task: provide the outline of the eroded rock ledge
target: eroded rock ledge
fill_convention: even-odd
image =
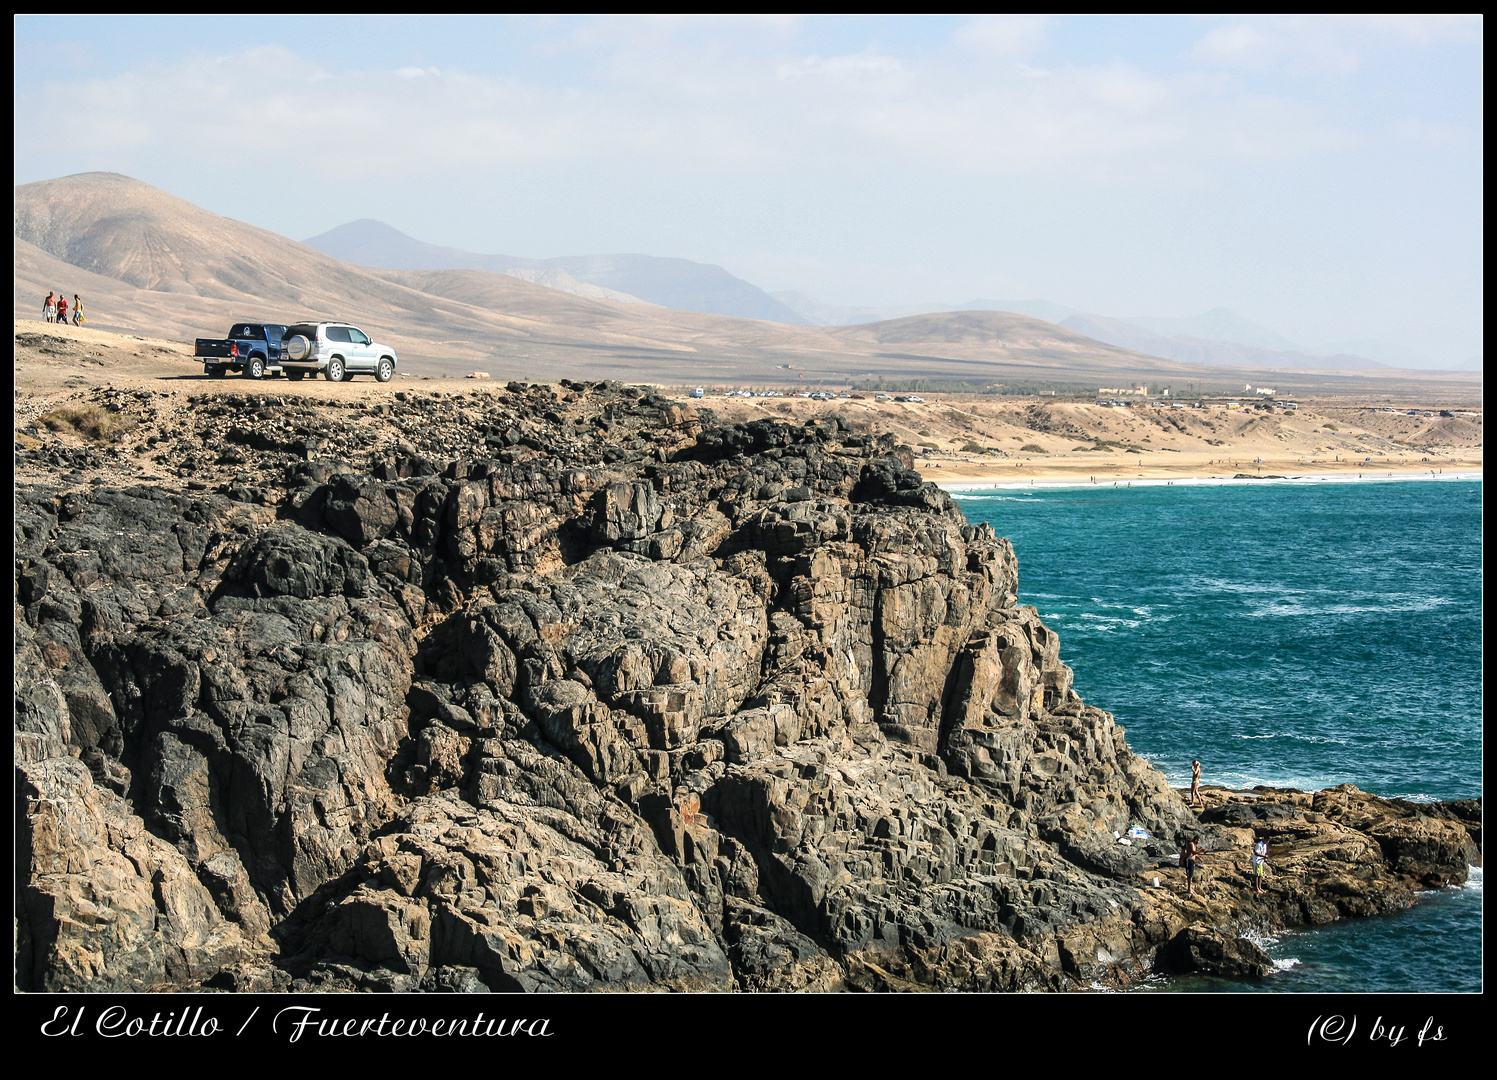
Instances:
[[[1055,990],[1127,982],[1155,968],[1262,975],[1265,959],[1240,933],[1401,909],[1419,888],[1460,881],[1479,856],[1479,805],[1410,806],[1355,791],[1212,793],[1199,819],[1149,764],[1134,756],[1112,716],[1078,698],[1054,633],[1021,604],[1013,549],[912,472],[909,451],[841,423],[717,425],[710,415],[616,383],[510,386],[506,395],[399,395],[375,408],[256,395],[204,398],[188,420],[157,427],[151,395],[98,395],[139,419],[138,438],[192,486],[87,481],[101,453],[51,445],[18,458],[15,685],[20,897],[15,984],[24,990],[279,989]],[[1199,898],[1187,898],[1173,845],[1189,835],[1206,848]],[[1253,896],[1247,855],[1265,836],[1275,871],[1266,896]],[[1118,843],[1136,825],[1150,838]]]

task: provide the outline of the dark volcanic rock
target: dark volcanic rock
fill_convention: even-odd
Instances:
[[[1479,854],[1480,806],[1416,807],[1355,792],[1210,794],[1200,819],[1130,747],[1110,715],[1078,698],[1056,636],[1018,596],[1014,551],[914,473],[909,449],[852,433],[845,423],[718,425],[708,413],[617,384],[509,385],[507,395],[400,393],[378,409],[205,399],[180,429],[141,437],[192,479],[190,490],[24,482],[16,497],[15,750],[21,834],[16,984],[23,989],[435,990],[1020,990],[1124,983],[1159,965],[1261,976],[1264,959],[1237,932],[1399,909],[1417,888],[1461,880]],[[1188,834],[1204,847],[1196,897],[1185,896],[1173,844]],[[1247,860],[1256,838],[1271,844],[1268,890],[1257,896]]]

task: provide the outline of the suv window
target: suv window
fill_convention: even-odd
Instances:
[[[318,340],[318,329],[317,324],[298,324],[288,327],[283,336],[283,340],[295,336],[304,336],[312,341]]]
[[[366,345],[370,343],[370,339],[357,328],[349,328],[348,333],[352,343],[360,345]]]
[[[337,326],[328,326],[326,333],[327,339],[333,342],[348,343],[352,343],[349,328]]]

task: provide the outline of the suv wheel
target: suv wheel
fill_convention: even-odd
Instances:
[[[329,360],[324,370],[324,376],[327,381],[336,382],[345,381],[346,375],[345,363],[341,357],[335,357]]]
[[[257,356],[251,358],[245,370],[250,378],[258,380],[264,378],[266,371],[266,365],[264,359]]]
[[[288,380],[291,381],[300,381],[303,377],[304,373],[302,370],[292,369],[288,369],[285,373]]]
[[[384,383],[391,381],[394,373],[394,364],[387,358],[382,358],[378,364],[376,374],[377,381]]]

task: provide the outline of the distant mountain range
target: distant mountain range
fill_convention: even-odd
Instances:
[[[789,307],[720,267],[683,259],[631,254],[531,259],[499,254],[482,254],[424,243],[374,219],[359,219],[303,241],[307,246],[354,265],[397,270],[472,269],[511,274],[577,295],[646,303],[678,310],[772,321],[794,325],[814,325]],[[560,271],[572,280],[622,295],[602,297],[576,291],[559,278],[544,280],[521,272]]]
[[[1207,339],[1184,333],[1171,336],[1140,326],[1137,320],[1111,319],[1091,314],[1078,314],[1063,319],[1060,325],[1101,341],[1138,351],[1191,364],[1269,369],[1357,369],[1380,368],[1384,366],[1360,356],[1352,355],[1317,357],[1296,351],[1275,349],[1229,341]],[[1161,324],[1189,324],[1198,320],[1162,320],[1151,320]]]
[[[841,326],[940,312],[995,311],[1021,314],[1072,329],[1094,339],[1139,352],[1196,365],[1267,368],[1330,369],[1376,368],[1384,366],[1363,356],[1338,352],[1333,355],[1311,355],[1285,338],[1223,307],[1189,318],[1143,317],[1121,319],[1086,313],[1045,300],[974,300],[958,305],[935,303],[914,306],[856,307],[829,305],[798,291],[770,294],[816,325]]]
[[[16,318],[38,322],[42,298],[51,289],[85,296],[90,327],[185,341],[218,335],[233,321],[351,321],[399,349],[403,372],[417,378],[485,371],[497,378],[605,378],[679,385],[686,382],[771,386],[878,379],[1048,382],[1064,385],[1107,385],[1130,380],[1179,381],[1195,373],[1190,368],[1095,341],[1053,324],[1017,315],[982,313],[939,314],[852,327],[820,327],[656,306],[673,274],[749,298],[755,290],[719,269],[679,260],[622,257],[617,263],[643,272],[609,278],[607,259],[555,260],[563,266],[515,267],[511,258],[495,257],[505,273],[471,268],[389,269],[355,265],[261,228],[224,218],[134,179],[112,173],[91,173],[17,186],[14,190],[14,290]],[[429,261],[472,262],[471,254],[431,248],[375,223],[362,234],[387,245],[361,247],[364,262],[402,262],[413,249]],[[576,295],[580,286],[613,292],[605,297]]]
[[[974,300],[961,304],[933,303],[918,305],[853,307],[827,304],[800,292],[786,291],[769,294],[792,309],[813,325],[845,326],[941,312],[980,311],[996,311],[1023,315],[1057,324],[1066,316],[1077,313],[1076,309],[1042,300]]]
[[[1342,368],[1316,378],[1319,385],[1363,385],[1355,365],[1377,372],[1361,358],[1319,359],[1253,344],[1226,343],[1088,315],[1044,301],[973,301],[962,310],[838,309],[799,295],[771,297],[719,268],[685,260],[626,255],[534,260],[482,255],[422,243],[375,221],[356,222],[313,240],[360,265],[260,228],[224,218],[127,176],[92,172],[14,188],[14,291],[16,318],[34,320],[48,289],[85,295],[91,326],[188,341],[238,321],[345,320],[363,325],[401,350],[402,366],[422,374],[455,374],[477,368],[504,375],[783,385],[787,382],[933,379],[967,383],[1083,386],[1201,381],[1226,387],[1266,368]],[[1227,311],[1155,326],[1248,336],[1268,333]],[[1464,370],[1481,371],[1478,356]]]

